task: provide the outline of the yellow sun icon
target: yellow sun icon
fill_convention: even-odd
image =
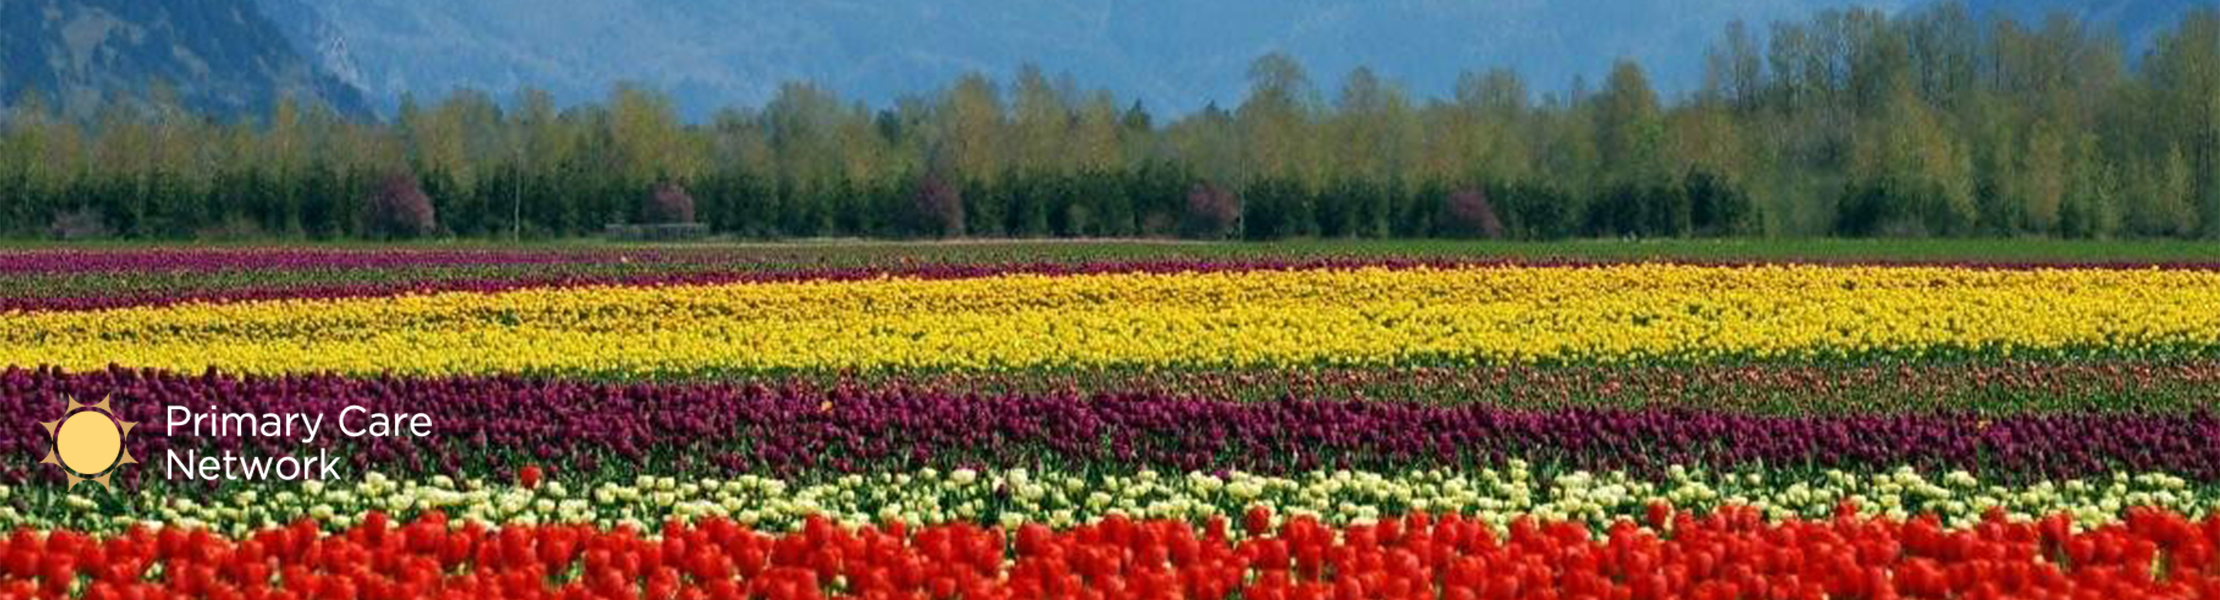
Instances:
[[[40,462],[62,467],[72,490],[78,483],[90,481],[111,489],[109,479],[120,465],[139,462],[124,447],[124,438],[137,423],[119,421],[107,398],[96,404],[78,404],[65,397],[65,415],[56,421],[40,423],[54,440],[49,455]]]

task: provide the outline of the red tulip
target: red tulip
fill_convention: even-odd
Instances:
[[[1237,542],[1187,522],[1111,519],[1062,531],[1027,524],[1012,534],[963,522],[923,527],[850,529],[816,518],[792,534],[764,535],[723,519],[668,524],[653,538],[622,527],[608,530],[565,524],[487,530],[474,524],[450,528],[437,513],[395,526],[375,513],[348,531],[324,534],[305,524],[258,532],[235,541],[199,531],[136,529],[100,539],[71,532],[16,532],[1,547],[0,598],[75,595],[87,598],[191,597],[224,598],[689,598],[955,597],[970,598],[1406,598],[1572,598],[2065,597],[2192,597],[2220,590],[2213,549],[2220,544],[2220,517],[2194,522],[2168,512],[2138,509],[2124,522],[2074,533],[2060,516],[2027,522],[1993,517],[1970,529],[1947,529],[1930,517],[1901,522],[1842,514],[1823,520],[1767,523],[1750,509],[1726,509],[1701,516],[1658,506],[1645,521],[1670,523],[1670,535],[1623,520],[1598,533],[1576,523],[1518,519],[1502,544],[1496,531],[1462,516],[1415,514],[1337,530],[1302,516],[1272,528],[1267,510],[1243,515],[1252,535]]]

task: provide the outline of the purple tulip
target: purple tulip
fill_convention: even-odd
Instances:
[[[1451,406],[1313,398],[1236,403],[1153,392],[961,394],[902,385],[828,387],[805,383],[612,384],[499,377],[418,378],[309,375],[239,377],[211,372],[195,376],[120,368],[86,373],[12,368],[0,373],[0,451],[35,457],[47,442],[33,423],[57,413],[63,394],[90,401],[112,394],[123,419],[141,422],[128,443],[153,474],[169,448],[278,454],[323,447],[393,475],[505,471],[525,462],[679,473],[799,473],[975,465],[1242,470],[1275,474],[1325,466],[1388,470],[1495,465],[1513,457],[1565,468],[1656,471],[1673,464],[1714,467],[1967,469],[2003,479],[2091,476],[2115,469],[2168,472],[2199,482],[2220,482],[2220,412],[1980,415],[1945,413],[1778,415],[1686,408],[1521,410],[1478,404]],[[303,413],[324,416],[325,429],[311,446],[290,438],[169,436],[163,419],[170,404],[207,412]],[[381,413],[425,413],[435,421],[431,437],[345,438],[335,432],[340,412],[350,405]],[[0,470],[0,483],[15,483],[53,470]]]
[[[689,250],[586,250],[552,251],[253,249],[193,249],[0,252],[0,311],[84,310],[197,302],[366,297],[451,291],[494,292],[518,289],[597,285],[687,285],[818,280],[860,280],[887,277],[947,279],[1017,274],[1069,275],[1119,273],[1163,273],[1374,268],[1475,268],[1513,266],[1585,268],[1641,261],[1547,258],[1341,256],[1152,257],[1087,260],[1043,261],[1018,255],[967,262],[947,262],[946,257],[915,260],[899,254],[848,260],[835,267],[825,255],[809,259],[792,252],[716,248]],[[1956,266],[1981,269],[2126,268],[2220,269],[2220,263],[2141,263],[2123,262],[2041,263],[1843,260],[1795,261],[1724,260],[1666,262],[1731,267],[1804,262],[1826,264]],[[109,285],[143,275],[182,273],[272,273],[267,281],[182,282],[148,286]],[[11,279],[23,277],[82,278],[95,282],[96,293],[37,293],[37,283],[25,283],[22,291],[4,292]],[[274,276],[283,273],[311,273],[315,276]]]

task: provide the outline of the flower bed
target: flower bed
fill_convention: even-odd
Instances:
[[[1651,598],[2212,596],[2220,518],[2220,270],[2147,266],[1605,263],[1476,260],[1451,256],[1004,256],[988,251],[911,262],[908,248],[797,254],[742,248],[566,251],[166,251],[0,254],[0,451],[30,458],[54,451],[54,411],[103,399],[114,420],[138,424],[119,445],[137,460],[90,485],[28,458],[0,464],[0,597],[827,597]],[[328,454],[343,475],[328,481],[178,476],[202,457],[252,458]],[[421,428],[355,436],[373,414]]]
[[[1590,268],[1380,269],[1048,276],[1020,275],[954,280],[894,279],[649,287],[605,287],[62,312],[0,313],[0,363],[92,369],[118,364],[191,371],[210,366],[250,373],[310,372],[446,374],[491,373],[640,376],[718,372],[944,369],[981,371],[1105,367],[1249,367],[1823,359],[1877,356],[2208,355],[2220,340],[2220,273],[2173,271],[1988,271],[1940,268],[1734,268],[1640,265]]]
[[[1768,414],[1704,407],[1522,409],[1475,403],[1448,405],[1319,397],[1250,402],[1199,399],[1155,392],[956,393],[906,387],[602,384],[508,378],[401,378],[180,376],[122,371],[91,375],[21,370],[0,373],[0,445],[31,454],[46,440],[33,423],[62,397],[114,397],[123,420],[147,423],[133,434],[129,449],[159,467],[170,453],[279,455],[329,448],[358,468],[398,475],[506,473],[526,463],[559,463],[578,473],[702,475],[832,473],[974,465],[1189,470],[1240,469],[1272,474],[1334,467],[1391,470],[1493,467],[1515,458],[1565,469],[1626,469],[1654,472],[1673,464],[1729,469],[1757,466],[1810,469],[1911,466],[1975,471],[1997,478],[2083,477],[2118,470],[2167,472],[2199,481],[2220,481],[2220,411],[1961,413]],[[399,413],[430,415],[431,436],[347,438],[329,432],[306,444],[293,435],[272,437],[170,429],[173,405],[189,415],[271,413],[303,415],[337,427],[340,419]],[[0,465],[0,484],[41,474],[37,465]],[[151,470],[133,470],[124,478],[148,477]]]
[[[11,537],[0,560],[0,594],[104,598],[144,595],[415,598],[564,597],[818,598],[827,596],[976,598],[1333,597],[1557,598],[1562,597],[2009,597],[2105,595],[2196,597],[2220,593],[2214,547],[2220,544],[2220,518],[2197,521],[2158,511],[2138,511],[2124,522],[2078,532],[2062,519],[1985,522],[1976,529],[1947,530],[1928,520],[1842,518],[1765,522],[1748,509],[1693,515],[1660,505],[1643,526],[1629,519],[1602,530],[1571,522],[1520,519],[1503,528],[1450,515],[1415,514],[1382,522],[1335,527],[1260,510],[1198,527],[1183,521],[1112,519],[1059,531],[1033,524],[1006,530],[959,522],[914,528],[898,525],[852,529],[816,520],[786,534],[765,534],[720,518],[650,530],[557,525],[486,527],[430,515],[400,524],[375,513],[346,531],[328,536],[313,526],[265,529],[236,541],[197,530],[141,529],[102,538],[67,532]]]

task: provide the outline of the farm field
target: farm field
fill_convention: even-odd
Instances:
[[[1935,598],[2220,596],[2220,245],[2012,240],[1907,242],[1025,242],[670,245],[120,246],[0,249],[0,437],[15,459],[0,466],[0,597],[416,598],[543,597]],[[129,424],[92,464],[62,438],[85,417]]]

